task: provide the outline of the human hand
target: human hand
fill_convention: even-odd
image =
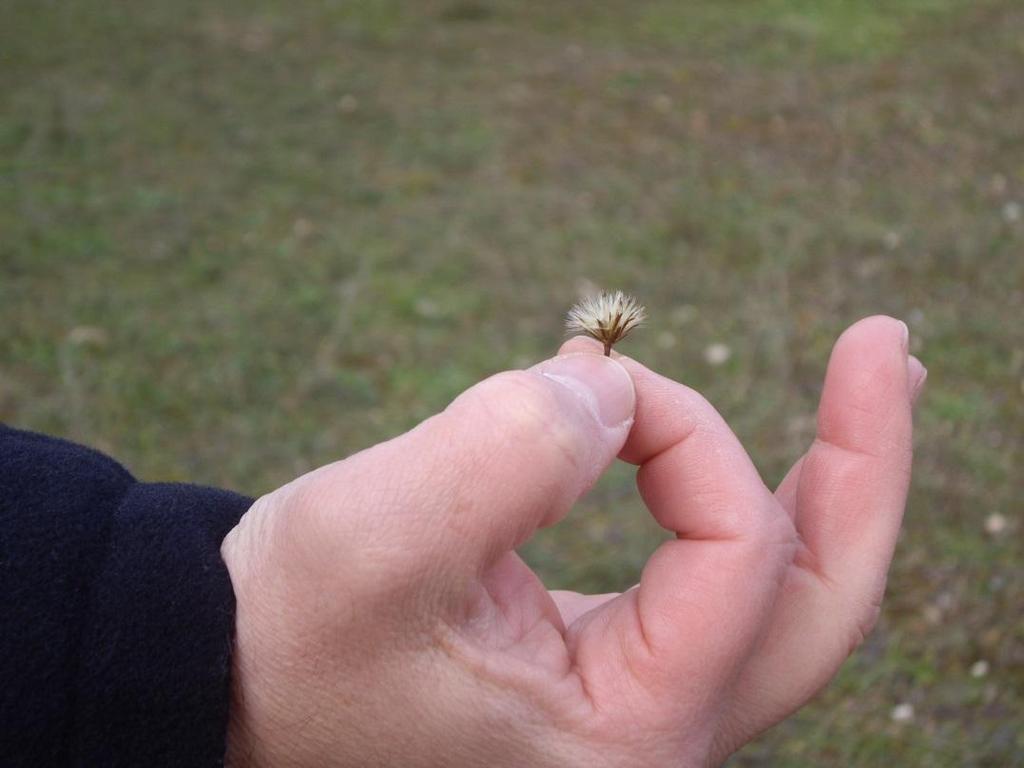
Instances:
[[[306,475],[258,500],[221,545],[237,597],[234,696],[227,760],[235,766],[692,766],[717,764],[751,737],[793,712],[825,684],[874,624],[905,501],[911,462],[911,404],[926,375],[919,361],[907,355],[906,328],[891,318],[873,317],[854,325],[836,342],[818,414],[818,437],[773,495],[724,421],[699,394],[626,358],[607,359],[586,339],[568,341],[562,355],[526,371],[499,374],[467,390],[442,413],[403,435]],[[658,523],[677,535],[652,554],[637,586],[621,594],[589,596],[546,589],[514,551],[539,528],[557,522],[617,456],[637,465],[640,494]]]

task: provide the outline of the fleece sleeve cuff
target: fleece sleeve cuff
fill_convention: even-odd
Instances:
[[[0,681],[0,762],[5,766],[219,766],[223,762],[230,695],[231,652],[235,605],[229,574],[219,552],[222,539],[249,507],[252,500],[226,491],[187,485],[139,483],[117,463],[95,451],[68,442],[0,426]]]
[[[130,487],[112,515],[105,560],[93,584],[91,604],[83,630],[77,683],[78,699],[71,751],[80,765],[215,766],[223,763],[230,693],[231,653],[235,606],[230,578],[219,552],[221,541],[250,505],[252,500],[224,491],[187,485],[138,483]]]

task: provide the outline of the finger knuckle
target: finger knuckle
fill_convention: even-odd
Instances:
[[[856,618],[849,633],[847,640],[847,656],[852,655],[864,642],[873,631],[881,615],[881,604],[872,603],[858,609]]]

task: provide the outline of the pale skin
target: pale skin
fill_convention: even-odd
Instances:
[[[821,689],[871,629],[877,616],[902,516],[911,470],[911,408],[927,373],[907,351],[906,327],[890,317],[871,317],[846,330],[832,352],[819,409],[817,438],[772,494],[734,434],[702,395],[625,357],[603,358],[601,344],[582,338],[567,342],[559,356],[528,370],[497,374],[466,391],[443,412],[403,435],[299,478],[257,501],[221,546],[238,599],[228,762],[235,766],[556,766],[612,768],[716,765],[757,734],[789,715]],[[547,590],[514,551],[539,529],[559,521],[616,457],[638,466],[638,490],[656,522],[676,535],[651,555],[637,586],[621,594],[593,595]]]

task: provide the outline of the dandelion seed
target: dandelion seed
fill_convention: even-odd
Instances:
[[[636,299],[619,291],[602,293],[581,300],[569,311],[565,325],[570,333],[584,333],[603,343],[605,356],[610,356],[611,347],[626,336],[646,319],[646,310]]]

